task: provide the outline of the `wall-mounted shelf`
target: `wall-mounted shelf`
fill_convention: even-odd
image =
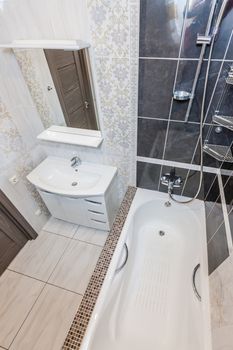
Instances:
[[[96,130],[91,130],[75,128],[59,126],[52,126],[45,130],[37,136],[37,139],[44,141],[54,142],[59,143],[70,144],[89,147],[94,148],[98,148],[101,144],[103,142],[103,138],[100,131]]]
[[[213,121],[218,124],[233,131],[233,117],[231,116],[218,115],[214,115],[213,117]]]
[[[230,162],[228,163],[233,163],[233,156],[231,150],[229,146],[218,145],[210,144],[205,144],[203,148],[204,152],[208,154],[219,161]]]

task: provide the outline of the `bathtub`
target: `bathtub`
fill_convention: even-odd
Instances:
[[[170,207],[165,205],[168,199],[167,194],[142,189],[138,189],[133,201],[96,304],[80,350],[211,350],[211,341],[207,261],[204,205],[202,201],[196,200],[191,204],[183,205],[172,202]]]

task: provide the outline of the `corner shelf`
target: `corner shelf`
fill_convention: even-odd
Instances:
[[[218,115],[214,115],[213,117],[213,121],[219,125],[220,125],[233,131],[233,117],[231,116]]]
[[[233,156],[231,150],[229,146],[216,145],[212,144],[205,144],[203,148],[204,152],[208,154],[217,160],[226,162],[233,163]]]

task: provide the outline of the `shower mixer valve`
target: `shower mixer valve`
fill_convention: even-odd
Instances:
[[[168,193],[172,194],[173,192],[173,188],[178,188],[182,186],[183,182],[182,178],[181,177],[176,175],[175,173],[175,169],[174,169],[169,173],[163,174],[161,178],[161,182],[163,186],[164,185],[168,187]]]

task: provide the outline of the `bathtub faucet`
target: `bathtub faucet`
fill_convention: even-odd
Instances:
[[[173,193],[173,189],[181,187],[183,181],[181,177],[176,175],[174,167],[170,172],[162,175],[161,180],[162,185],[164,185],[168,187],[168,193],[169,195]]]

